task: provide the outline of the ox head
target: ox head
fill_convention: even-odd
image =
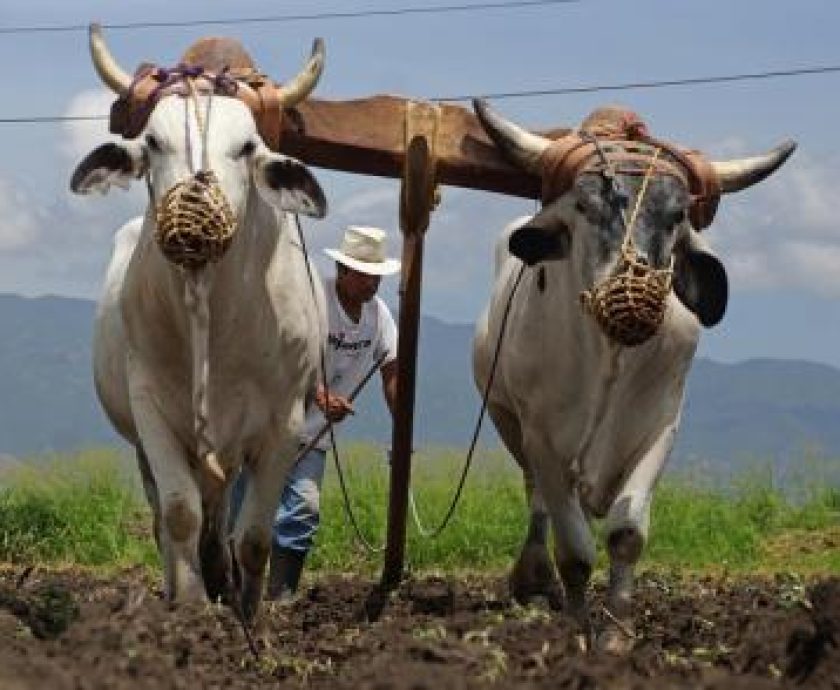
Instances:
[[[100,145],[77,166],[70,185],[74,193],[106,192],[112,184],[126,188],[131,180],[146,176],[157,228],[157,236],[166,255],[184,265],[201,265],[203,261],[219,258],[242,223],[251,189],[255,187],[263,200],[281,210],[322,218],[326,211],[325,195],[314,177],[301,162],[272,151],[266,143],[275,145],[283,110],[305,98],[315,86],[323,68],[323,43],[317,39],[309,63],[295,79],[279,87],[257,72],[247,54],[237,42],[226,39],[202,39],[187,51],[178,67],[169,70],[143,65],[132,78],[122,70],[108,51],[98,26],[92,25],[89,44],[95,68],[105,84],[119,95],[111,114],[111,130],[124,135],[126,142]],[[202,258],[202,244],[216,240],[218,248]]]
[[[776,170],[796,148],[794,142],[787,142],[759,157],[723,162],[709,162],[699,154],[652,138],[638,117],[620,108],[602,108],[588,117],[579,129],[555,141],[532,133],[498,115],[479,99],[473,104],[486,132],[513,164],[543,179],[542,210],[510,236],[509,251],[530,266],[543,261],[570,260],[584,296],[589,300],[617,298],[616,304],[596,305],[602,318],[609,320],[605,311],[623,310],[640,303],[654,328],[641,328],[623,344],[636,345],[654,332],[665,310],[665,300],[671,288],[706,328],[715,325],[723,316],[728,298],[727,275],[720,261],[710,251],[698,232],[712,221],[720,194],[737,192],[759,182]]]

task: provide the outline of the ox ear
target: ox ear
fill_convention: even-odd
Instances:
[[[255,165],[255,181],[262,196],[270,204],[285,211],[302,214],[317,218],[323,218],[327,211],[327,202],[323,191],[318,182],[305,165],[298,161],[289,157],[273,154],[258,158]]]
[[[146,161],[139,146],[130,146],[111,142],[99,146],[86,156],[76,168],[71,178],[70,187],[73,192],[79,194],[87,194],[93,192],[106,193],[113,184],[127,190],[130,181],[141,177],[146,171]]]
[[[726,271],[719,259],[711,253],[706,244],[695,231],[691,230],[689,239],[677,248],[674,276],[674,291],[683,304],[696,315],[703,326],[709,328],[720,322],[726,310],[728,299],[728,281]]]
[[[559,218],[559,214],[551,206],[544,208],[521,227],[513,231],[509,238],[508,246],[510,253],[530,266],[543,261],[558,260],[564,259],[568,256],[571,245],[571,233],[567,225]]]

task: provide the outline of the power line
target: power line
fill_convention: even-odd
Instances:
[[[497,93],[483,94],[482,98],[497,100],[555,95],[567,95],[597,92],[698,85],[706,84],[750,81],[774,78],[824,74],[840,72],[840,65],[799,68],[762,72],[668,80],[646,81],[607,85],[598,85]],[[429,99],[435,101],[469,101],[477,96],[460,95]]]
[[[72,122],[95,121],[108,120],[107,116],[102,116],[92,115],[90,116],[44,116],[16,117],[0,118],[0,124],[29,123],[35,124]]]
[[[632,82],[617,84],[597,85],[483,94],[479,97],[495,100],[588,93],[657,88],[751,81],[775,78],[821,75],[840,72],[840,65],[833,66],[819,66],[740,74],[665,80]],[[107,120],[107,116],[56,116],[0,117],[0,124],[27,123],[54,123]],[[477,96],[454,96],[430,98],[431,101],[467,101]]]
[[[392,9],[370,10],[363,10],[352,12],[333,12],[219,19],[155,21],[119,23],[102,23],[103,28],[114,30],[127,30],[249,24],[341,19],[351,19],[382,16],[396,16],[478,11],[567,4],[577,3],[584,0],[508,0],[506,1],[436,6],[430,7],[408,7]],[[73,25],[0,27],[0,35],[57,32],[79,32],[88,30],[88,25],[75,24]]]

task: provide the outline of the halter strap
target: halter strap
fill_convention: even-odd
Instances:
[[[605,169],[608,153],[613,174],[638,174],[649,168],[655,153],[655,172],[676,177],[685,185],[691,195],[689,218],[695,228],[700,230],[712,223],[721,194],[720,183],[712,165],[699,151],[687,150],[673,144],[656,139],[649,134],[641,121],[630,119],[623,126],[586,128],[564,135],[547,146],[540,159],[543,204],[553,201],[571,189],[579,175],[590,172],[598,172]]]

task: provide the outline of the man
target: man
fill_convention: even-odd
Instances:
[[[396,398],[397,364],[397,329],[389,309],[376,294],[382,277],[400,271],[400,261],[385,257],[386,232],[378,228],[351,226],[346,229],[340,248],[323,250],[336,262],[336,278],[325,281],[328,327],[325,359],[327,386],[319,385],[313,404],[307,412],[301,444],[302,450],[318,434],[328,418],[335,424],[354,411],[347,397],[381,356],[386,355],[380,368],[384,398],[393,415]],[[319,523],[320,489],[324,473],[326,453],[330,446],[330,434],[326,434],[295,464],[283,493],[275,518],[267,595],[269,599],[287,599],[296,592],[306,556],[312,545]]]

